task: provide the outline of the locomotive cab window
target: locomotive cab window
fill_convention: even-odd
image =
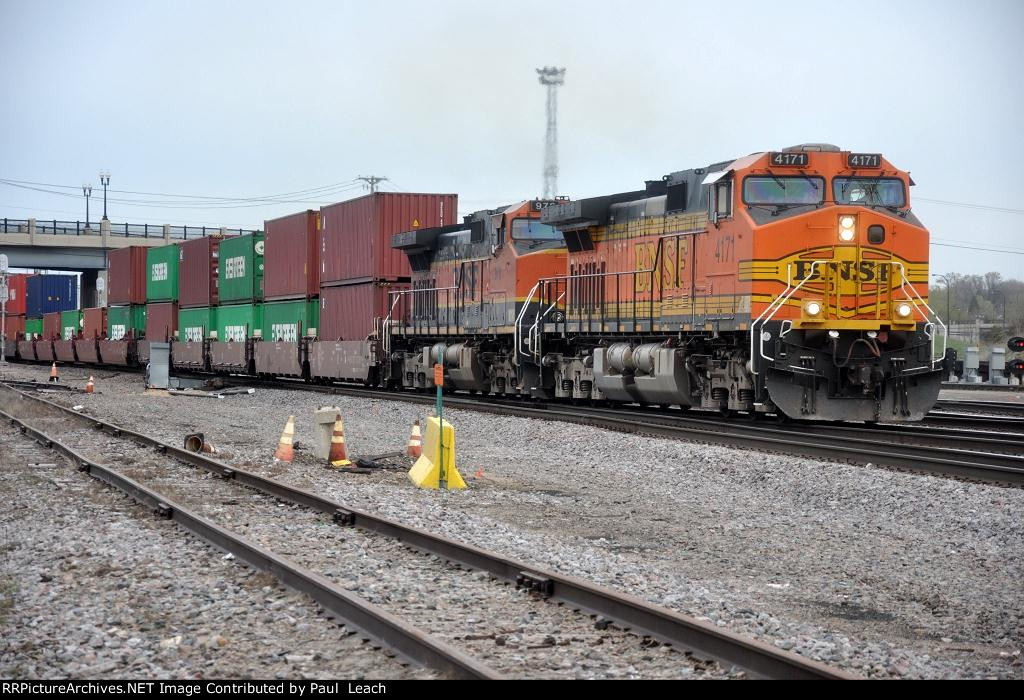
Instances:
[[[749,205],[818,205],[824,201],[825,183],[824,178],[811,176],[801,177],[786,176],[750,176],[743,180],[743,201]]]
[[[561,242],[563,239],[562,233],[550,225],[542,223],[538,220],[534,219],[525,219],[519,218],[512,221],[511,236],[512,240],[517,241],[554,241]]]
[[[833,193],[836,204],[847,204],[869,206],[900,207],[904,206],[906,202],[905,190],[903,181],[897,178],[835,177],[833,181]]]
[[[711,194],[709,203],[710,207],[710,218],[714,221],[724,218],[730,217],[732,213],[732,184],[731,180],[721,180],[711,185]]]

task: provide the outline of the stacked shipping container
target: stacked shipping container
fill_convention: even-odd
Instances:
[[[13,356],[16,346],[15,342],[19,335],[26,333],[26,285],[29,275],[25,274],[12,273],[7,275],[7,287],[6,318],[3,328],[0,328],[0,333],[6,338],[5,349],[7,356]]]
[[[33,275],[26,280],[26,316],[38,319],[48,313],[78,309],[77,277],[73,275]]]
[[[109,310],[100,337],[105,337],[111,340],[120,340],[128,336],[134,338],[142,337],[145,327],[145,305],[147,301],[147,282],[151,273],[147,262],[148,248],[140,246],[132,246],[109,252],[108,258],[109,267],[108,276],[108,300]]]
[[[390,247],[392,234],[420,228],[448,225],[457,222],[457,194],[375,193],[370,195],[325,207],[321,210],[320,245],[321,274],[319,336],[323,340],[363,340],[379,331],[380,322],[390,311],[390,292],[409,288],[411,273],[407,255]]]

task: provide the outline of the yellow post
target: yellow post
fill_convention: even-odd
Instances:
[[[448,489],[463,489],[467,487],[455,464],[455,433],[452,425],[438,417],[428,417],[422,454],[408,473],[412,482],[419,487],[437,489],[441,487],[442,472]]]

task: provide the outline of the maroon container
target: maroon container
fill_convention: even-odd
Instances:
[[[179,291],[178,300],[180,308],[210,307],[218,305],[218,267],[220,238],[205,237],[184,242],[179,245]]]
[[[3,331],[9,341],[14,339],[19,333],[23,334],[25,331],[25,317],[22,315],[9,315],[6,316]]]
[[[43,320],[43,337],[48,340],[54,340],[62,337],[61,328],[61,312],[44,313]]]
[[[318,335],[319,339],[329,341],[339,340],[350,341],[363,341],[378,331],[381,322],[388,314],[390,307],[389,292],[409,289],[408,283],[373,282],[321,288],[320,313]]]
[[[265,222],[264,265],[264,299],[271,300],[313,298],[318,295],[320,283],[319,246],[317,236],[318,213],[312,210],[303,212]]]
[[[390,247],[393,234],[420,228],[457,224],[457,194],[376,193],[321,208],[320,253],[320,282],[323,287],[350,281],[369,281],[375,279],[397,280],[411,277],[411,272],[406,254]]]
[[[100,308],[89,308],[83,310],[83,319],[82,336],[89,339],[102,338],[106,337],[107,329],[107,310],[104,306]]]
[[[176,336],[178,328],[178,304],[174,302],[148,303],[146,311],[146,340],[154,342],[162,342],[169,341]]]
[[[8,286],[9,290],[6,310],[8,315],[24,315],[26,312],[26,279],[30,276],[27,274],[17,274],[13,273],[8,275]]]
[[[109,305],[146,304],[146,298],[147,248],[143,246],[131,246],[111,251],[107,254],[109,267],[107,284],[108,292],[107,297]]]

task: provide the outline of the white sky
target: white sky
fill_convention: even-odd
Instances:
[[[1018,172],[1024,159],[1023,3],[1018,0],[961,2],[658,2],[473,2],[466,1],[314,2],[27,2],[1,1],[0,83],[6,102],[0,113],[0,178],[66,185],[93,183],[92,220],[102,214],[98,170],[112,171],[112,188],[144,192],[231,197],[252,197],[315,188],[374,173],[404,190],[458,192],[463,213],[541,194],[545,95],[533,68],[555,64],[568,69],[560,100],[560,191],[574,197],[631,190],[670,171],[803,142],[824,141],[857,151],[882,152],[918,182],[911,196],[1017,210],[1007,213],[917,201],[915,210],[939,242],[1024,250],[1024,205]],[[262,220],[360,193],[341,189],[311,202],[225,208],[167,208],[111,203],[111,220],[260,227]],[[84,219],[82,197],[63,197],[0,185],[0,216]],[[1024,255],[933,247],[932,271],[978,273],[991,270],[1024,279]],[[111,197],[157,200],[168,198],[118,194]]]

